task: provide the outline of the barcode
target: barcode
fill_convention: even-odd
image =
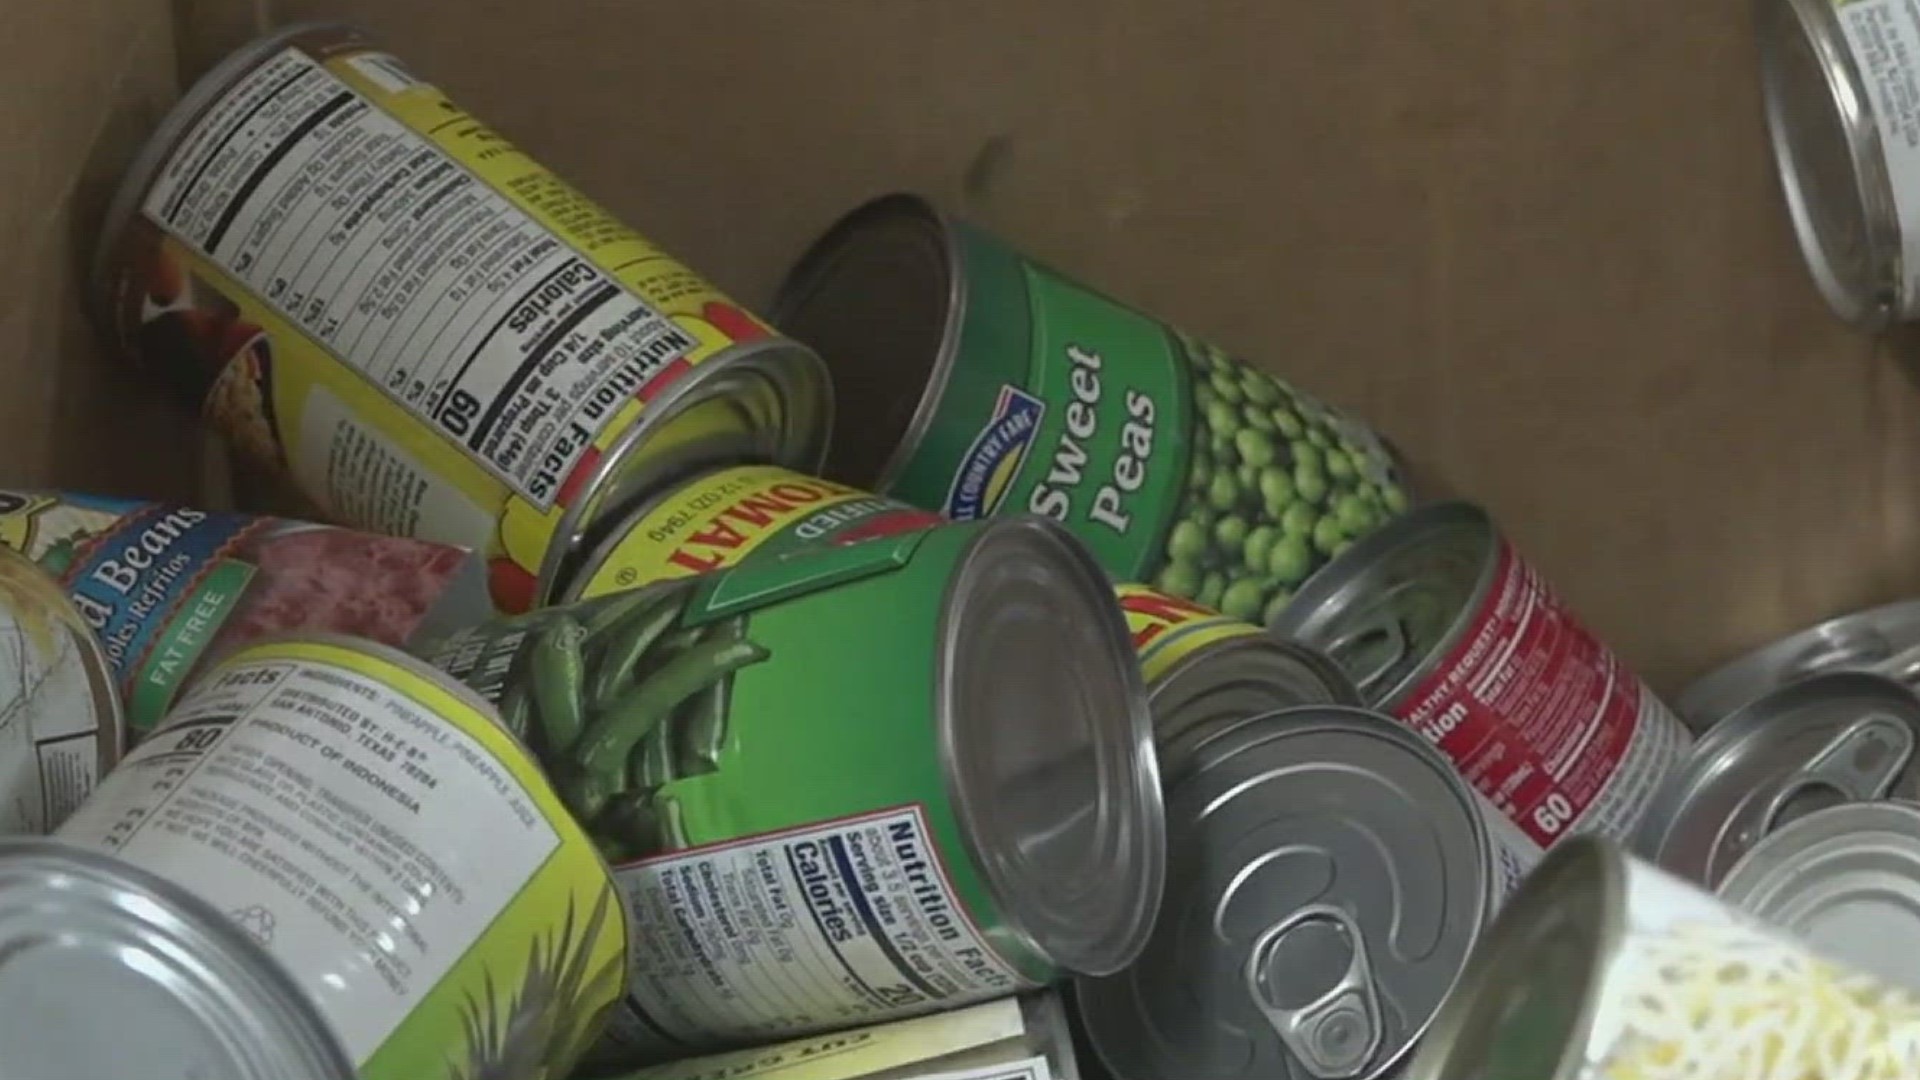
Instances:
[[[389,54],[379,53],[368,53],[354,56],[347,61],[356,71],[389,93],[398,93],[419,85],[420,81],[410,74],[398,59]]]

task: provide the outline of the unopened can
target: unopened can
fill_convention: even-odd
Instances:
[[[221,910],[170,879],[112,858],[45,838],[0,838],[0,1038],[9,1074],[25,1078],[152,1078],[164,1080],[358,1080],[334,1034],[301,987],[260,943],[222,915]]]
[[[1115,579],[1146,582],[1248,622],[1268,622],[1309,574],[1344,546],[1406,508],[1408,501],[1394,457],[1372,430],[1255,367],[1032,261],[977,227],[947,218],[920,197],[895,194],[856,209],[818,240],[790,274],[773,308],[776,323],[826,356],[848,412],[864,422],[837,429],[825,474],[964,521],[1006,510],[1053,516],[1087,544]]]
[[[1920,798],[1920,700],[1902,684],[1864,672],[1834,671],[1785,686],[1754,701],[1709,729],[1674,771],[1655,798],[1633,846],[1637,853],[1670,872],[1712,889],[1757,842],[1789,822],[1829,806],[1887,798]]]
[[[1075,973],[1108,973],[1126,965],[1144,943],[1161,890],[1164,857],[1158,779],[1144,692],[1119,610],[1101,571],[1067,533],[1043,519],[1022,517],[932,529],[762,561],[479,626],[421,650],[433,662],[498,701],[611,858],[636,931],[631,997],[616,1030],[636,1063],[911,1015],[1004,995]]]
[[[0,545],[27,555],[58,579],[81,617],[101,641],[134,739],[152,729],[193,674],[236,649],[261,638],[296,631],[338,632],[400,646],[415,632],[448,631],[491,613],[484,562],[471,551],[444,545],[248,514],[212,512],[145,501],[67,493],[0,490]]]
[[[1755,9],[1768,122],[1781,181],[1802,252],[1822,295],[1841,318],[1870,330],[1920,315],[1920,123],[1915,116],[1914,88],[1920,77],[1920,13],[1896,0],[1760,0]]]
[[[1547,857],[1503,911],[1412,1061],[1405,1080],[1656,1080],[1751,1080],[1776,1077],[1899,1080],[1920,1075],[1920,995],[1819,958],[1803,943],[1756,922],[1721,901],[1626,855],[1600,837],[1572,838]]]
[[[111,207],[96,270],[97,300],[115,346],[168,383],[258,464],[288,473],[301,491],[345,525],[471,547],[492,555],[495,599],[509,610],[535,605],[558,589],[558,565],[590,523],[694,461],[749,452],[807,469],[820,460],[831,406],[823,366],[807,349],[784,339],[451,102],[356,30],[302,25],[245,47],[194,86],[139,157]]]
[[[56,583],[26,558],[0,546],[0,835],[45,833],[62,822],[82,802],[121,755],[125,737],[122,714],[109,663],[99,643]]]
[[[1516,553],[1483,510],[1463,502],[1421,508],[1355,546],[1308,585],[1274,630],[1326,653],[1354,678],[1367,702],[1392,714],[1440,748],[1538,850],[1571,833],[1588,831],[1623,840],[1640,824],[1651,798],[1690,744],[1690,735],[1645,685],[1560,602],[1537,572]]]
[[[1864,670],[1894,678],[1912,686],[1920,686],[1920,600],[1907,600],[1830,619],[1755,650],[1691,682],[1676,699],[1675,708],[1697,734],[1775,688],[1821,672],[1839,670]]]
[[[253,938],[297,983],[365,1080],[463,1080],[473,1077],[567,1075],[623,992],[626,922],[603,861],[490,707],[439,672],[382,645],[318,636],[257,644],[234,654],[193,685],[160,728],[129,756],[55,835],[62,841],[111,858],[82,860],[94,904],[119,907],[121,940],[151,949],[143,919],[175,928],[185,944],[237,930]],[[192,1001],[183,993],[128,1002],[113,1024],[180,1024]],[[208,912],[219,912],[229,926],[208,925]],[[175,904],[182,891],[201,903]]]
[[[1839,962],[1909,988],[1920,988],[1920,807],[1911,802],[1883,801],[1832,806],[1791,822],[1757,843],[1728,873],[1716,889],[1723,899],[1786,931]]]
[[[1345,706],[1305,706],[1196,727],[1164,749],[1169,858],[1168,887],[1151,940],[1139,961],[1120,974],[1075,983],[1077,1007],[1091,1046],[1114,1080],[1208,1077],[1217,1080],[1321,1077],[1360,1080],[1394,1075],[1459,976],[1495,909],[1532,860],[1529,852],[1502,846],[1498,816],[1437,751],[1386,716]]]
[[[1259,627],[1230,618],[1194,603],[1141,585],[1123,584],[1115,586],[1147,687],[1157,741],[1163,745],[1195,727],[1215,721],[1255,715],[1297,705],[1328,704],[1359,705],[1360,698],[1350,679],[1328,659],[1295,643],[1285,641]]]

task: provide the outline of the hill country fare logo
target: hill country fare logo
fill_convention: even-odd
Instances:
[[[992,515],[1004,499],[1037,434],[1046,403],[1015,386],[1003,385],[991,418],[968,447],[945,501],[944,514],[955,521],[971,521]]]

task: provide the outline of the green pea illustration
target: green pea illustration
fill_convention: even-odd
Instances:
[[[1209,490],[1208,500],[1211,506],[1222,513],[1228,512],[1235,508],[1240,497],[1240,486],[1235,477],[1223,470],[1216,472],[1212,479]]]
[[[1357,474],[1352,458],[1340,449],[1336,448],[1328,450],[1325,454],[1325,467],[1330,477],[1337,482],[1344,482],[1353,479]]]
[[[1291,475],[1285,468],[1275,465],[1262,470],[1259,480],[1259,491],[1263,507],[1269,517],[1277,519],[1295,499],[1296,492]]]
[[[1214,541],[1219,548],[1237,551],[1242,548],[1250,531],[1250,527],[1246,519],[1238,515],[1225,515],[1216,522],[1213,531]]]
[[[1245,426],[1252,429],[1265,432],[1272,432],[1277,429],[1271,413],[1266,409],[1249,404],[1242,409],[1242,421]]]
[[[1281,588],[1272,593],[1267,600],[1262,612],[1261,624],[1266,625],[1271,624],[1277,620],[1294,595],[1292,590]]]
[[[1281,392],[1271,377],[1254,369],[1248,368],[1241,383],[1248,399],[1251,404],[1268,408],[1281,400]]]
[[[1168,554],[1175,560],[1197,560],[1206,552],[1208,545],[1207,530],[1199,523],[1189,518],[1178,522],[1171,531],[1167,546]]]
[[[1313,567],[1315,559],[1307,537],[1298,534],[1287,533],[1275,542],[1270,551],[1266,567],[1269,574],[1280,583],[1290,587],[1298,584],[1305,579]]]
[[[1304,501],[1292,503],[1280,516],[1283,532],[1289,536],[1309,537],[1318,517],[1318,513],[1312,505]]]
[[[1296,464],[1293,479],[1296,491],[1300,498],[1315,504],[1322,503],[1327,496],[1329,488],[1325,475],[1316,465],[1312,466],[1302,462]]]
[[[1305,426],[1297,414],[1290,409],[1281,407],[1273,410],[1271,415],[1277,430],[1290,441],[1301,439],[1305,433]]]
[[[1373,514],[1364,499],[1356,495],[1345,495],[1336,500],[1334,507],[1334,516],[1342,529],[1348,536],[1356,536],[1371,530],[1375,523]]]
[[[1253,571],[1262,573],[1266,572],[1268,556],[1274,544],[1282,534],[1276,525],[1262,524],[1248,532],[1241,546],[1243,565]]]
[[[1248,577],[1232,581],[1224,590],[1218,608],[1224,615],[1244,621],[1253,621],[1260,617],[1265,597],[1265,591],[1260,581]]]
[[[1266,433],[1252,428],[1244,428],[1236,433],[1234,440],[1241,461],[1256,468],[1263,468],[1274,463],[1277,453],[1273,438]]]
[[[1222,403],[1241,404],[1245,399],[1245,393],[1238,379],[1229,373],[1217,370],[1211,377],[1210,384]]]
[[[1333,515],[1322,516],[1313,529],[1312,543],[1314,547],[1324,554],[1331,556],[1342,541],[1346,539],[1346,535],[1339,522]]]
[[[1214,400],[1205,408],[1206,425],[1215,435],[1230,434],[1240,426],[1240,411],[1234,404],[1221,400]]]
[[[1207,572],[1204,578],[1202,584],[1193,597],[1195,601],[1203,606],[1218,609],[1227,583],[1225,575],[1217,570]]]

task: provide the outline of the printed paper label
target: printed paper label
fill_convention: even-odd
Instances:
[[[1870,100],[1870,111],[1879,135],[1902,240],[1902,307],[1910,311],[1920,304],[1920,8],[1911,0],[1845,0],[1837,5],[1839,23]]]

